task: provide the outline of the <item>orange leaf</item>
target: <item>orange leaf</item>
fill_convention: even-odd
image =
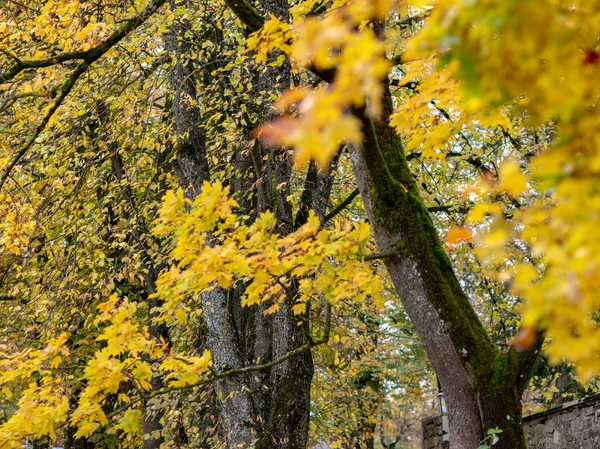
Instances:
[[[450,228],[446,235],[446,239],[447,244],[454,246],[461,242],[466,242],[471,241],[473,236],[472,231],[468,228],[456,226]]]
[[[510,344],[515,347],[516,351],[523,351],[531,347],[535,340],[536,332],[533,327],[523,327],[520,331],[516,336],[511,339]]]

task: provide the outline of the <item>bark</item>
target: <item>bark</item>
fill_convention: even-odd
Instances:
[[[272,368],[269,377],[271,390],[267,412],[267,423],[265,431],[257,441],[257,448],[305,449],[307,443],[310,414],[310,389],[313,373],[312,355],[310,351],[305,351]],[[308,319],[300,326],[300,317],[293,315],[291,308],[296,289],[292,286],[292,297],[288,297],[280,305],[280,309],[273,319],[272,340],[272,359],[278,359],[290,352],[308,343]],[[290,192],[292,168],[288,149],[271,149],[271,168],[275,184],[272,188],[275,194],[273,207],[278,220],[278,231],[284,235],[295,230],[294,218],[291,206],[287,198]],[[272,90],[274,85],[278,84],[281,92],[291,87],[291,71],[287,62],[278,72],[272,71],[261,73],[258,82],[259,91],[264,87],[266,91]],[[264,14],[272,14],[284,21],[289,21],[289,5],[287,0],[261,0],[258,4]],[[270,109],[262,115],[269,120]]]
[[[164,409],[154,401],[145,404],[144,417],[142,428],[144,437],[142,447],[142,449],[159,449],[164,440],[162,432],[163,428],[162,420],[164,416]],[[155,285],[157,277],[157,273],[152,266],[146,277],[146,284],[145,289],[147,297],[145,298],[148,303],[150,312],[149,318],[148,331],[149,336],[158,341],[163,341],[170,344],[170,338],[169,331],[164,323],[158,324],[152,319],[156,317],[156,308],[160,306],[159,301],[155,298],[149,299],[155,292]],[[152,391],[157,391],[163,387],[163,382],[162,378],[154,376],[151,380]],[[157,407],[153,407],[156,403]]]
[[[190,61],[185,58],[190,46],[183,38],[187,24],[175,22],[165,37],[167,47],[177,60],[169,76],[170,83],[173,93],[172,119],[177,138],[176,156],[178,180],[187,197],[192,200],[200,193],[203,182],[211,180],[207,161],[205,136],[201,129],[201,114],[194,102],[200,100],[195,85],[195,75]],[[218,373],[233,368],[241,368],[254,361],[255,357],[248,354],[246,329],[251,326],[248,312],[240,308],[239,293],[218,288],[200,295],[203,309],[203,318],[206,329],[206,346],[211,350],[214,371]],[[259,412],[264,401],[264,388],[256,388],[252,376],[242,375],[221,380],[215,386],[219,406],[219,422],[221,437],[227,448],[246,447],[250,445],[265,419]],[[242,158],[243,150],[237,148],[234,164],[239,173],[230,181],[233,192],[245,192],[247,185],[245,177],[248,162]],[[260,334],[256,352],[260,360],[270,359],[270,343],[269,327],[259,322],[257,326]]]
[[[334,178],[332,174],[336,171],[340,155],[338,154],[333,158],[329,171],[320,170],[313,161],[311,162],[307,171],[303,192],[300,201],[300,206],[295,218],[294,227],[298,228],[305,224],[309,216],[311,209],[323,224],[325,221],[325,214],[332,190]]]
[[[220,289],[215,290],[201,294],[205,321],[207,328],[207,344],[211,351],[215,372],[219,373],[232,368],[240,368],[247,365],[244,355],[244,342],[235,337],[240,334],[240,328],[243,323],[236,319],[234,309],[237,305],[230,292]],[[262,421],[262,417],[256,415],[254,400],[262,402],[260,397],[253,397],[249,387],[250,381],[250,376],[242,375],[223,379],[217,383],[216,390],[220,405],[220,423],[227,448],[248,447],[253,440],[256,429],[255,423]]]
[[[206,155],[205,135],[200,125],[201,115],[198,107],[194,102],[198,100],[192,63],[186,56],[191,50],[191,43],[184,38],[186,30],[190,29],[190,24],[182,20],[174,22],[165,35],[165,46],[175,61],[168,77],[173,94],[171,111],[175,133],[177,138],[176,157],[176,170],[179,182],[189,199],[193,199],[199,194],[203,182],[209,179],[209,170]],[[171,0],[171,9],[175,8],[176,2]]]
[[[258,442],[257,448],[305,449],[307,443],[310,414],[310,388],[313,372],[313,364],[311,351],[305,351],[273,368],[270,376],[272,391],[271,402],[269,407],[268,424],[267,431]],[[291,308],[291,298],[280,304],[280,310],[274,319],[273,336],[273,358],[277,359],[307,343],[305,324],[299,326],[299,317],[293,315]]]
[[[223,443],[228,448],[256,447],[260,448],[305,449],[308,433],[310,399],[309,395],[313,369],[311,351],[305,351],[268,370],[232,376],[221,380],[215,384],[219,407],[219,421]],[[264,307],[241,308],[241,296],[244,285],[229,290],[217,289],[200,294],[206,330],[206,343],[212,354],[214,371],[218,373],[234,368],[241,368],[278,359],[307,343],[307,327],[298,325],[299,317],[293,316],[291,309],[291,297],[281,304],[280,311],[274,316],[264,317]],[[279,234],[287,234],[295,229],[294,217],[288,199],[292,167],[287,150],[266,148],[258,143],[249,151],[241,146],[234,153],[234,166],[237,172],[231,179],[222,181],[229,184],[243,212],[252,219],[262,212],[272,210],[277,218]],[[193,199],[200,191],[202,182],[211,178],[206,156],[206,143],[200,127],[201,117],[193,101],[200,101],[194,85],[194,73],[185,61],[185,44],[176,37],[184,25],[173,28],[166,37],[168,47],[178,60],[170,76],[173,91],[173,124],[178,136],[177,155],[179,180],[188,198]],[[265,72],[257,72],[253,83],[258,91],[271,91],[277,82],[283,91],[290,85],[289,66],[281,70],[271,69]],[[332,182],[322,173],[318,181],[322,186],[315,196],[314,206],[325,211]],[[288,12],[288,3],[282,0],[260,1],[261,12],[275,14],[286,19]],[[271,107],[259,106],[252,111],[254,116],[267,120]],[[259,123],[249,123],[251,128],[242,131],[250,134]],[[256,188],[254,199],[248,199],[248,193]]]
[[[409,316],[419,335],[448,400],[451,449],[476,448],[488,429],[497,426],[504,431],[498,444],[499,449],[525,449],[522,427],[519,380],[523,374],[516,352],[501,353],[491,341],[459,284],[449,259],[443,248],[407,163],[401,143],[394,130],[387,125],[392,109],[391,95],[386,88],[384,116],[380,122],[373,122],[361,110],[355,113],[362,121],[365,138],[362,149],[352,148],[351,155],[358,184],[380,252],[395,254],[386,259],[386,267]]]
[[[64,443],[64,449],[94,449],[96,446],[85,438],[81,438],[75,439],[73,436],[77,430],[74,429],[69,429],[66,437]]]
[[[217,385],[217,391],[221,401],[221,421],[225,442],[229,448],[253,446],[260,448],[305,448],[308,430],[309,392],[312,375],[312,359],[308,350],[266,371],[250,374],[241,374],[221,380]],[[264,316],[264,307],[244,308],[240,306],[240,291],[226,291],[217,289],[202,295],[203,304],[208,332],[208,345],[211,349],[216,372],[253,365],[282,357],[292,350],[306,344],[304,329],[297,325],[298,318],[292,315],[289,303],[284,302],[274,318]]]

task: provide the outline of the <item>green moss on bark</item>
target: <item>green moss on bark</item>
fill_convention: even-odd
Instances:
[[[440,241],[428,211],[421,198],[403,153],[400,139],[393,134],[393,130],[382,124],[374,124],[370,122],[365,126],[366,142],[368,154],[366,160],[372,180],[371,199],[373,216],[378,225],[392,235],[399,235],[398,245],[402,248],[400,257],[408,257],[415,262],[420,276],[424,283],[430,300],[448,327],[451,338],[460,356],[471,371],[485,370],[490,368],[495,357],[498,353],[478,319],[468,299],[464,294],[455,276],[451,262]]]
[[[408,258],[414,263],[426,291],[427,297],[443,321],[462,364],[471,375],[480,409],[483,431],[497,426],[505,431],[501,448],[524,449],[525,445],[521,425],[520,398],[516,388],[518,373],[515,353],[502,354],[493,343],[479,320],[456,278],[450,259],[445,251],[407,163],[400,140],[391,128],[384,123],[375,124],[363,116],[363,130],[365,134],[365,160],[372,184],[370,194],[373,218],[378,226],[391,236],[398,236],[399,241],[395,245],[401,249],[397,254],[397,258]],[[393,248],[379,248],[385,252]]]

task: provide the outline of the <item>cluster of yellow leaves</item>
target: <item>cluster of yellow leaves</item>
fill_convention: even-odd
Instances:
[[[14,354],[0,353],[0,380],[1,392],[4,397],[11,399],[18,389],[22,388],[19,399],[17,411],[5,422],[0,427],[0,447],[7,448],[22,448],[22,441],[26,438],[36,438],[48,435],[52,438],[56,438],[56,429],[66,421],[69,408],[69,398],[65,390],[64,380],[55,375],[55,371],[69,353],[65,346],[67,335],[63,334],[58,337],[50,340],[44,349],[37,350],[27,349]],[[3,347],[2,351],[8,349]]]
[[[327,12],[318,16],[308,14],[321,2],[310,0],[298,4],[291,9],[293,19],[292,26],[285,24],[273,17],[266,23],[264,28],[248,40],[248,48],[257,51],[257,61],[265,61],[267,53],[277,49],[288,54],[293,65],[324,71],[336,69],[334,79],[328,86],[313,90],[295,90],[284,94],[276,107],[279,113],[287,112],[291,105],[296,105],[295,111],[261,128],[258,133],[264,140],[273,144],[289,146],[296,149],[295,161],[300,167],[313,158],[321,167],[326,167],[341,144],[345,142],[360,145],[362,139],[361,124],[356,118],[348,114],[348,108],[365,106],[369,115],[377,117],[381,112],[382,81],[387,75],[389,64],[385,57],[385,46],[373,25],[374,21],[384,19],[393,6],[394,1],[354,0],[339,0],[332,2]]]
[[[107,36],[108,32],[108,26],[98,20],[93,7],[85,2],[75,1],[67,2],[56,0],[52,0],[44,2],[30,2],[29,8],[15,6],[18,12],[12,11],[6,8],[6,20],[0,20],[0,42],[8,49],[20,48],[27,42],[28,54],[19,54],[18,58],[25,58],[41,59],[62,51],[87,50]],[[37,12],[33,20],[29,21],[32,11]]]
[[[480,205],[471,212],[472,223],[492,222],[490,229],[480,240],[480,252],[491,264],[498,265],[509,247],[528,248],[538,265],[523,264],[510,268],[513,292],[524,299],[522,310],[525,327],[537,325],[546,329],[550,338],[547,351],[553,361],[565,360],[575,363],[579,374],[584,381],[600,373],[600,324],[598,318],[600,299],[595,286],[600,278],[600,233],[600,193],[597,180],[600,173],[600,122],[597,106],[600,89],[596,81],[600,75],[600,50],[597,37],[600,24],[600,2],[547,0],[462,2],[457,0],[438,0],[418,3],[432,6],[426,28],[409,46],[409,54],[416,56],[430,55],[433,50],[440,55],[441,64],[454,70],[460,79],[466,105],[473,101],[486,113],[493,113],[508,102],[512,102],[515,110],[524,112],[525,126],[537,126],[556,118],[556,144],[531,160],[529,182],[516,162],[508,162],[500,173],[500,181],[486,190],[494,195],[506,194],[513,198],[538,194],[508,222],[499,206],[490,202]]]
[[[86,387],[82,392],[78,406],[71,418],[72,424],[78,426],[77,437],[90,435],[98,426],[107,424],[108,420],[102,406],[108,394],[117,394],[122,382],[129,380],[134,382],[136,386],[142,390],[149,390],[152,376],[152,368],[147,359],[161,356],[163,349],[154,340],[149,338],[146,331],[136,319],[137,305],[115,294],[98,307],[102,314],[95,320],[95,324],[110,323],[97,338],[98,341],[105,341],[107,346],[96,352],[85,368],[84,376],[87,382]],[[123,402],[130,401],[124,394],[118,398]]]
[[[65,51],[81,50],[85,51],[99,42],[108,35],[108,26],[102,22],[98,22],[90,5],[76,1],[66,3],[58,0],[54,0],[45,3],[40,14],[36,19],[34,31],[37,36],[46,40],[49,35],[54,42],[60,43]],[[36,53],[36,58],[42,55]]]
[[[241,281],[246,288],[241,305],[248,306],[273,301],[266,313],[275,313],[286,296],[295,302],[293,309],[296,314],[305,313],[306,302],[312,298],[321,297],[333,302],[345,299],[361,302],[369,296],[380,302],[381,282],[361,260],[362,248],[369,236],[369,227],[366,223],[338,225],[332,230],[321,229],[318,220],[313,214],[304,226],[283,238],[275,233],[276,219],[271,212],[262,213],[250,227],[237,217],[233,210],[237,205],[220,182],[216,180],[213,184],[205,183],[201,194],[191,203],[180,191],[167,193],[155,229],[158,234],[172,236],[174,243],[172,257],[179,262],[160,277],[157,283],[158,295],[165,301],[164,307],[167,312],[175,315],[180,321],[185,319],[185,312],[181,313],[185,298],[195,293],[219,287],[228,288]],[[298,294],[290,294],[296,281]]]
[[[212,364],[211,356],[209,351],[205,350],[202,356],[188,356],[184,358],[179,355],[175,356],[171,355],[165,358],[162,362],[159,368],[161,372],[168,373],[164,380],[170,381],[167,383],[171,388],[178,389],[197,384],[201,381],[201,377]]]
[[[541,201],[537,202],[524,213],[521,219],[523,227],[521,238],[530,244],[534,255],[543,257],[543,275],[538,282],[533,282],[535,271],[528,265],[517,267],[513,289],[526,299],[523,318],[525,326],[532,326],[540,321],[547,329],[551,339],[546,351],[554,363],[564,358],[575,364],[579,375],[585,381],[600,373],[600,325],[599,321],[600,297],[597,290],[600,279],[600,193],[597,179],[578,180],[568,179],[559,184],[554,195],[556,202],[551,208],[548,217],[548,207]]]
[[[115,412],[107,414],[113,407],[105,407],[108,396],[116,397],[123,413],[115,424],[106,429],[108,433],[122,432],[129,435],[135,435],[140,431],[142,412],[134,407],[142,399],[135,393],[152,391],[151,379],[156,376],[164,378],[164,392],[174,389],[190,388],[199,383],[211,365],[211,356],[207,350],[201,357],[172,353],[165,343],[150,338],[146,327],[142,325],[139,315],[143,313],[143,308],[123,297],[113,295],[99,306],[100,315],[93,323],[97,326],[108,324],[96,339],[105,343],[103,348],[95,352],[85,366],[81,381],[85,381],[85,387],[79,396],[76,408],[71,410],[70,399],[73,395],[66,374],[60,374],[69,354],[66,334],[49,341],[43,350],[27,349],[16,354],[0,354],[0,380],[1,392],[7,399],[11,399],[21,384],[25,384],[20,394],[16,412],[0,428],[0,447],[19,448],[24,440],[46,436],[55,439],[58,428],[68,424],[77,428],[76,437],[90,436],[99,426],[108,425]],[[135,389],[122,389],[124,382],[135,384]]]
[[[592,81],[597,70],[594,56],[597,52],[597,32],[600,21],[598,1],[528,0],[463,2],[459,0],[434,0],[427,2],[432,7],[426,30],[411,44],[410,53],[416,56],[428,54],[433,50],[441,53],[442,62],[459,61],[459,72],[466,85],[465,89],[468,96],[479,97],[483,107],[494,107],[524,97],[522,101],[534,123],[544,122],[559,115],[566,119],[594,98],[596,90]]]
[[[600,246],[600,199],[598,181],[589,177],[582,179],[566,178],[556,185],[551,197],[535,199],[527,208],[515,212],[511,221],[507,222],[503,208],[489,199],[477,205],[469,214],[468,223],[475,226],[491,219],[490,231],[480,234],[478,241],[478,255],[490,265],[503,268],[499,271],[501,278],[512,280],[511,293],[526,299],[522,307],[524,329],[515,343],[525,346],[532,343],[533,328],[540,325],[547,330],[549,341],[546,351],[551,361],[555,363],[565,359],[574,364],[578,374],[584,382],[600,373],[600,329],[597,316],[600,305],[597,288],[600,277],[600,257],[597,250]],[[515,197],[527,189],[526,177],[515,161],[508,161],[501,168],[498,183],[484,187],[480,193],[495,195],[506,194]],[[504,262],[515,247],[526,247],[533,257],[514,265],[505,266]]]
[[[0,252],[4,252],[4,248],[9,254],[21,255],[26,251],[32,234],[36,226],[35,220],[33,218],[34,212],[31,205],[20,205],[17,207],[7,195],[0,194]]]
[[[472,98],[468,101],[464,101],[461,89],[463,85],[457,78],[458,63],[452,63],[445,67],[436,70],[437,58],[430,56],[405,64],[406,75],[402,79],[411,80],[417,88],[414,93],[400,101],[390,120],[390,124],[407,142],[405,149],[409,152],[420,152],[424,158],[440,159],[444,160],[446,154],[461,138],[461,132],[467,127],[489,127],[500,126],[507,130],[511,130],[511,121],[500,111],[496,110],[489,114],[481,115],[480,110],[481,102],[479,98]]]
[[[128,381],[134,383],[137,390],[149,392],[152,388],[151,381],[153,376],[166,374],[165,381],[167,388],[183,388],[197,383],[210,366],[211,362],[210,352],[206,351],[202,357],[186,357],[180,354],[176,356],[170,353],[165,342],[159,342],[149,337],[147,330],[135,317],[139,312],[139,305],[113,294],[108,300],[98,307],[102,314],[95,321],[96,325],[107,321],[109,324],[97,338],[98,341],[106,341],[106,346],[101,350],[96,352],[87,365],[84,374],[86,386],[80,397],[79,403],[71,418],[71,423],[79,428],[76,436],[88,436],[101,425],[108,424],[108,419],[102,406],[108,394],[118,394],[119,403],[128,404],[132,399],[127,394],[120,391],[121,383]],[[136,433],[139,429],[141,411],[130,409],[110,431],[113,432],[120,429],[127,433]],[[157,366],[154,362],[160,362]]]
[[[290,43],[292,39],[291,29],[291,25],[280,20],[271,14],[269,20],[267,20],[262,28],[250,36],[247,41],[247,47],[255,52],[254,57],[255,61],[262,64],[267,63],[270,54],[278,50],[284,53],[288,53],[291,48]]]

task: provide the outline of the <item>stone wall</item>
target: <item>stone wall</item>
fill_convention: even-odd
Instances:
[[[524,427],[529,449],[600,449],[600,394],[583,399],[567,403],[559,407],[540,413],[524,417]],[[422,420],[423,436],[422,449],[443,449],[447,447],[442,440],[442,415],[438,415]]]
[[[436,415],[422,420],[423,437],[422,442],[422,449],[446,449],[448,446],[448,442],[443,439],[443,421],[444,415]]]
[[[524,426],[529,449],[600,449],[600,394],[577,401],[574,401],[553,409],[524,418]]]

